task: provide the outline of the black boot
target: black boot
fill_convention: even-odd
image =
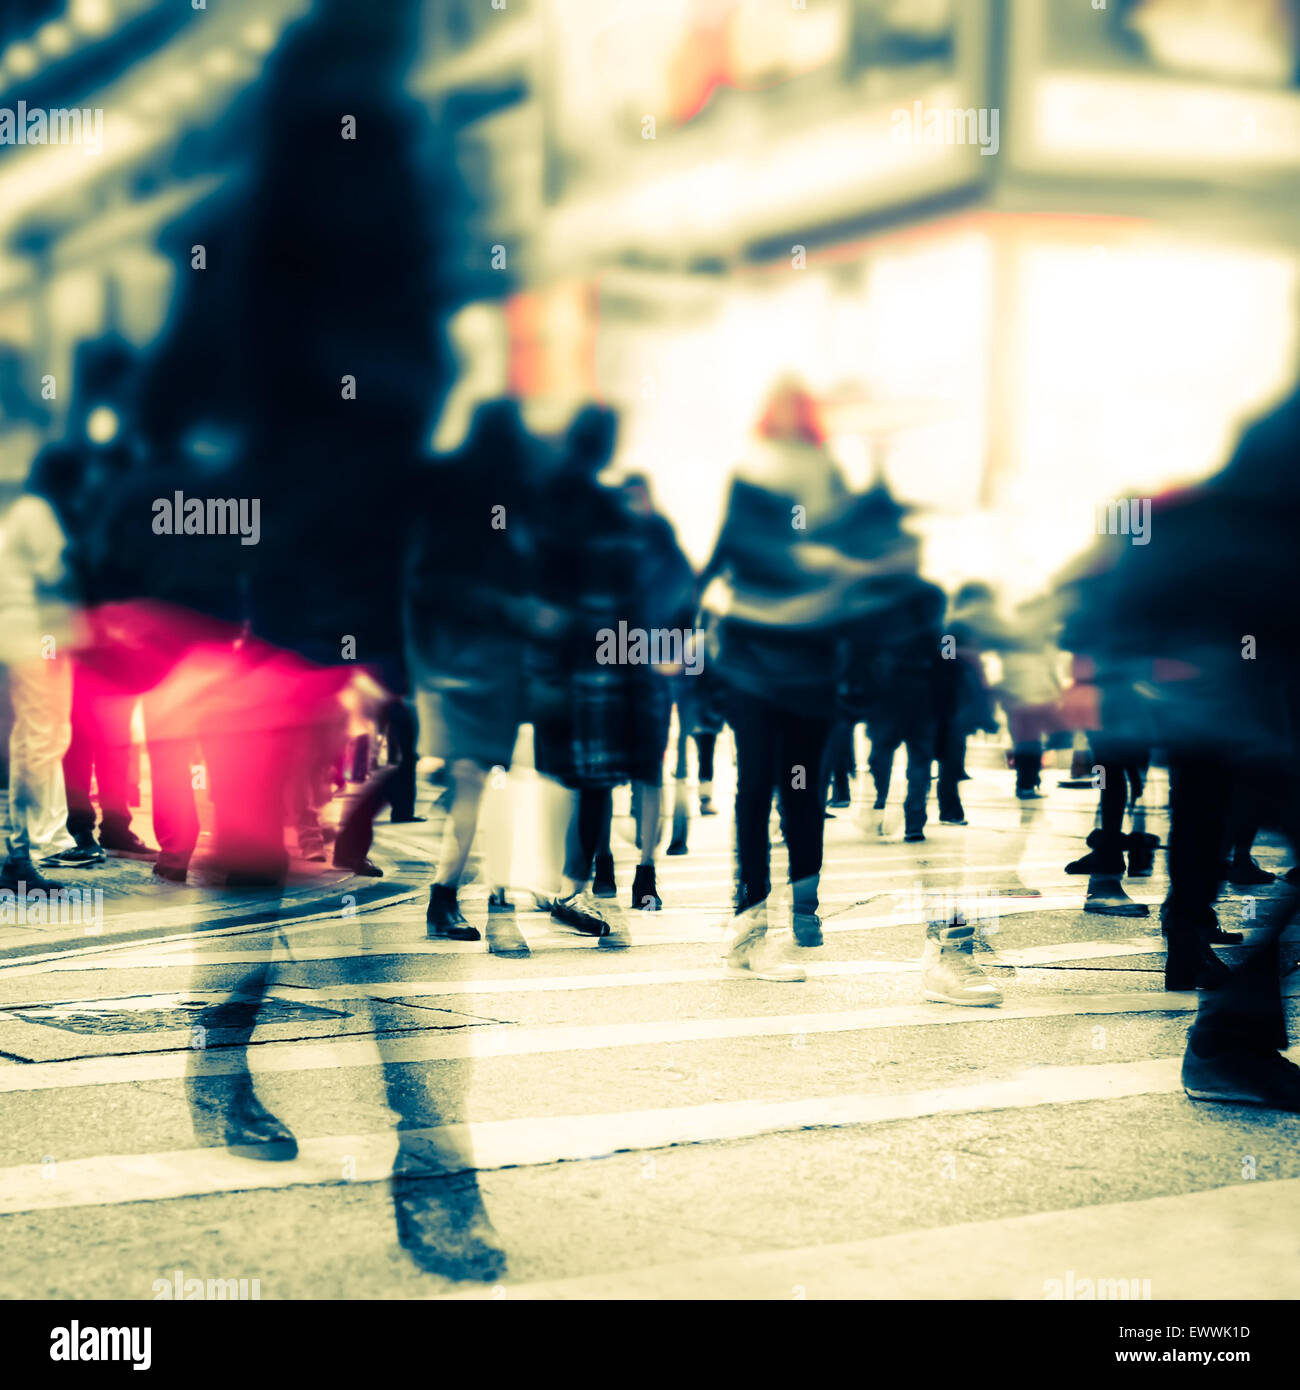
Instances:
[[[654,865],[638,865],[635,871],[632,893],[632,907],[643,910],[656,911],[662,909],[663,904],[657,892],[655,870]]]
[[[1241,944],[1244,938],[1242,933],[1228,931],[1221,928],[1216,914],[1212,908],[1206,908],[1197,918],[1196,926],[1203,939],[1210,945],[1234,945]],[[1171,910],[1171,901],[1167,899],[1160,907],[1161,931],[1168,938],[1168,917]]]
[[[1276,875],[1259,867],[1251,855],[1236,855],[1228,864],[1225,873],[1225,877],[1229,883],[1236,887],[1264,886],[1276,882]]]
[[[290,1161],[298,1155],[298,1145],[295,1137],[286,1125],[264,1107],[257,1098],[250,1086],[240,1089],[225,1119],[225,1143],[230,1150],[240,1156],[265,1161]]]
[[[617,894],[613,857],[611,853],[597,853],[594,859],[594,869],[592,885],[592,895],[599,898],[615,898]]]
[[[10,854],[0,869],[0,888],[16,894],[24,890],[40,889],[45,892],[60,891],[66,886],[61,883],[44,877],[29,858]]]
[[[1123,888],[1119,877],[1112,875],[1090,875],[1084,908],[1085,912],[1126,917],[1145,917],[1149,915],[1148,907],[1129,898]]]
[[[1155,858],[1154,852],[1159,846],[1158,836],[1136,830],[1126,837],[1125,846],[1128,851],[1128,877],[1149,877],[1153,873]]]
[[[466,941],[479,941],[480,932],[466,921],[458,906],[456,888],[452,885],[435,884],[431,887],[427,915],[427,937]]]
[[[517,925],[514,906],[507,898],[503,889],[490,894],[488,906],[487,935],[489,949],[493,954],[511,957],[526,957],[532,953]]]
[[[1230,969],[1210,948],[1206,924],[1203,919],[1177,921],[1174,930],[1169,930],[1173,915],[1167,902],[1162,910],[1163,930],[1167,939],[1165,974],[1165,989],[1171,992],[1218,988],[1230,977]]]
[[[473,1280],[490,1283],[500,1279],[506,1268],[506,1253],[484,1207],[473,1172],[431,1177],[395,1171],[392,1186],[398,1241],[420,1269],[452,1281]]]
[[[1092,852],[1066,865],[1065,872],[1074,874],[1102,875],[1115,878],[1123,877],[1125,870],[1124,849],[1126,836],[1115,832],[1107,832],[1097,829],[1090,833],[1086,841]]]

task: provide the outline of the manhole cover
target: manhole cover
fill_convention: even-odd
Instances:
[[[27,1022],[83,1034],[109,1034],[188,1029],[198,1025],[203,1010],[220,1001],[223,996],[200,997],[177,995],[89,1001],[43,1005],[11,1010],[10,1015]],[[270,997],[262,1001],[257,1013],[257,1026],[289,1023],[317,1022],[348,1018],[348,1013]]]

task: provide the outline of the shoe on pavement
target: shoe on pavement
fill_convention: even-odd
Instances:
[[[517,924],[514,905],[506,898],[504,892],[491,894],[489,899],[486,932],[488,947],[491,954],[509,957],[526,957],[532,955],[527,942]]]
[[[931,1001],[964,1006],[993,1006],[1002,1003],[1002,992],[973,960],[974,928],[965,924],[961,917],[955,917],[952,922],[944,924],[932,923],[928,929],[921,962],[923,998]]]
[[[392,1187],[398,1242],[421,1270],[455,1282],[472,1280],[487,1283],[497,1283],[506,1271],[506,1252],[484,1208],[473,1173],[423,1178],[394,1172]]]
[[[1225,930],[1219,924],[1217,915],[1212,908],[1206,908],[1197,920],[1198,934],[1210,945],[1239,945],[1245,940],[1242,933]],[[1161,932],[1168,938],[1168,916],[1171,909],[1170,902],[1167,898],[1160,908]]]
[[[285,1124],[264,1108],[250,1091],[236,1101],[225,1117],[225,1144],[230,1150],[240,1156],[261,1161],[281,1162],[290,1161],[297,1157],[298,1145],[295,1137]]]
[[[699,813],[701,817],[713,816],[717,814],[714,804],[712,796],[707,794],[701,794],[699,800]]]
[[[904,842],[909,843],[918,843],[925,842],[925,837],[923,832],[919,830],[914,830],[910,831],[906,831],[903,837]]]
[[[1149,909],[1146,904],[1135,902],[1126,894],[1118,877],[1109,875],[1094,875],[1090,877],[1084,907],[1084,912],[1132,918],[1149,916]]]
[[[66,887],[63,883],[44,877],[29,858],[9,855],[0,869],[0,889],[16,893],[37,889],[47,893],[61,891]]]
[[[44,866],[56,866],[76,868],[88,868],[101,864],[106,857],[103,851],[97,844],[92,848],[85,848],[75,845],[67,849],[42,857],[40,863]]]
[[[1175,937],[1171,937],[1167,948],[1165,968],[1165,991],[1178,992],[1219,988],[1229,979],[1231,972],[1225,962],[1215,955],[1203,936],[1181,932]]]
[[[944,824],[960,826],[965,826],[969,823],[963,812],[965,811],[959,809],[949,814],[940,814],[939,819],[940,823]]]
[[[428,938],[464,941],[477,941],[481,939],[479,931],[466,920],[458,907],[457,892],[455,885],[433,884],[430,890],[430,897],[426,915],[426,933]]]
[[[98,844],[105,851],[117,854],[153,857],[159,852],[152,849],[127,826],[121,826],[110,824],[101,824]],[[93,844],[94,838],[91,834],[90,839]],[[81,843],[80,835],[77,842]]]
[[[611,928],[602,908],[591,892],[585,889],[563,898],[558,898],[553,901],[550,912],[552,921],[582,934],[599,938],[609,936]]]
[[[96,856],[97,861],[102,861],[105,857],[105,847],[99,843],[92,830],[84,830],[76,833],[74,837],[76,848],[80,851],[92,853]]]
[[[666,850],[667,856],[681,856],[688,854],[688,844],[686,839],[682,838],[680,839],[674,838],[670,843]]]
[[[1065,872],[1069,874],[1101,875],[1116,878],[1122,877],[1126,870],[1124,855],[1125,837],[1119,833],[1109,833],[1094,829],[1085,840],[1091,852],[1065,865]]]
[[[1159,837],[1142,831],[1134,831],[1126,837],[1126,844],[1128,863],[1128,876],[1132,878],[1150,877],[1154,871],[1155,851],[1160,846]]]
[[[187,883],[188,861],[184,862],[161,855],[153,864],[152,871],[153,876],[165,881],[180,884]]]
[[[1236,887],[1261,886],[1275,882],[1277,876],[1261,868],[1250,855],[1235,857],[1228,863],[1224,876],[1229,883]]]
[[[1257,1106],[1300,1113],[1300,1068],[1275,1051],[1231,1051],[1212,1057],[1198,1057],[1190,1043],[1183,1057],[1182,1084],[1189,1098],[1200,1101]]]
[[[824,944],[821,919],[815,912],[793,912],[792,922],[795,945],[801,948],[817,948]]]
[[[384,871],[367,857],[363,857],[358,860],[351,860],[341,859],[336,850],[334,855],[333,868],[344,870],[358,876],[376,878],[384,877]]]
[[[593,880],[591,890],[593,896],[599,898],[615,898],[617,894],[613,855],[601,853],[595,856]]]
[[[300,857],[310,862],[326,862],[327,858],[324,837],[320,830],[316,829],[301,831],[298,836],[298,842]]]
[[[740,915],[733,921],[729,947],[725,955],[725,962],[728,973],[771,982],[804,982],[807,978],[807,971],[789,960],[776,941],[767,935],[766,914],[751,911]]]
[[[631,897],[633,908],[645,911],[658,911],[662,909],[663,903],[657,892],[655,869],[653,865],[638,865],[635,871]]]

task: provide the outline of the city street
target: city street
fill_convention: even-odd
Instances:
[[[717,818],[692,820],[688,856],[659,859],[660,914],[631,911],[631,819],[619,816],[614,835],[624,929],[601,942],[565,934],[515,891],[530,957],[495,957],[484,943],[427,942],[423,908],[442,819],[377,829],[382,882],[323,872],[297,878],[289,896],[232,907],[217,890],[179,889],[211,914],[202,924],[138,862],[105,868],[116,886],[99,935],[7,926],[0,980],[0,1297],[153,1299],[157,1280],[246,1280],[262,1299],[318,1297],[625,1298],[1261,1298],[1299,1295],[1300,1116],[1190,1103],[1179,1085],[1179,1060],[1196,995],[1164,993],[1158,907],[1167,887],[1161,850],[1154,877],[1126,884],[1152,915],[1129,920],[1083,913],[1084,880],[1062,872],[1093,824],[1095,792],[1056,788],[1061,768],[1046,772],[1044,799],[1018,803],[998,748],[971,749],[965,828],[931,821],[923,845],[901,841],[902,763],[882,829],[861,767],[851,807],[829,820],[822,900],[825,946],[797,953],[810,978],[792,985],[727,976],[719,955],[732,878],[729,753],[720,760]],[[395,1148],[375,1038],[385,1034],[397,1070],[420,1069],[445,1095],[450,1138],[472,1141],[481,1192],[510,1264],[500,1285],[454,1284],[418,1271],[397,1243],[386,1179]],[[297,1160],[266,1164],[196,1143],[184,1089],[193,1014],[260,960],[276,937],[277,983],[249,1050],[259,1096],[298,1136]],[[1000,1008],[962,1008],[923,1001],[918,967],[928,903],[958,901],[983,925],[981,961],[1005,993]],[[1146,827],[1166,837],[1165,776],[1152,771]],[[467,916],[482,928],[487,890],[477,879],[461,893]],[[1229,889],[1218,906],[1224,927],[1238,926],[1244,897]],[[1290,866],[1265,836],[1256,857],[1275,872]]]

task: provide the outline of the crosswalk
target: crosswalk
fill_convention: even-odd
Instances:
[[[1061,868],[1091,825],[1090,799],[1055,791],[1027,817],[993,775],[968,785],[969,828],[936,827],[923,847],[878,834],[860,806],[828,824],[824,947],[805,953],[808,982],[792,985],[726,978],[718,959],[732,872],[726,818],[694,822],[689,856],[659,861],[664,913],[621,912],[628,931],[623,950],[566,934],[521,901],[517,916],[532,958],[495,959],[482,943],[427,942],[419,875],[394,876],[407,890],[361,913],[320,912],[268,927],[89,945],[55,960],[0,963],[0,1235],[10,1252],[0,1294],[34,1276],[69,1295],[139,1297],[194,1250],[193,1229],[221,1230],[222,1272],[261,1278],[264,1297],[402,1292],[437,1297],[1041,1297],[1066,1270],[1150,1281],[1154,1297],[1215,1296],[1225,1266],[1195,1252],[1231,1240],[1233,1269],[1272,1268],[1270,1296],[1288,1296],[1268,1258],[1288,1213],[1300,1214],[1299,1122],[1236,1108],[1197,1109],[1181,1092],[1179,1058],[1195,996],[1164,992],[1156,907],[1168,886],[1160,873],[1129,888],[1154,910],[1147,920],[1085,916],[1080,883]],[[421,1137],[446,1169],[473,1169],[511,1261],[501,1287],[466,1290],[410,1271],[397,1250],[384,1194],[396,1147],[383,1087],[418,1074],[444,1102]],[[259,1095],[299,1136],[293,1162],[264,1164],[196,1142],[184,1094],[192,1047],[187,1018],[265,960],[274,959],[276,1015],[256,1032],[248,1057]],[[918,960],[928,893],[976,900],[1004,1005],[975,1011],[920,1000]],[[44,1267],[49,1240],[72,1232],[86,1249],[85,1269]],[[382,831],[378,850],[408,864],[437,837],[432,822],[423,841]],[[625,894],[636,855],[620,841],[615,853]],[[233,1074],[238,1062],[217,1052],[204,1066],[209,1075]],[[326,1221],[338,1247],[300,1233]],[[472,920],[485,913],[481,891],[464,895]]]

